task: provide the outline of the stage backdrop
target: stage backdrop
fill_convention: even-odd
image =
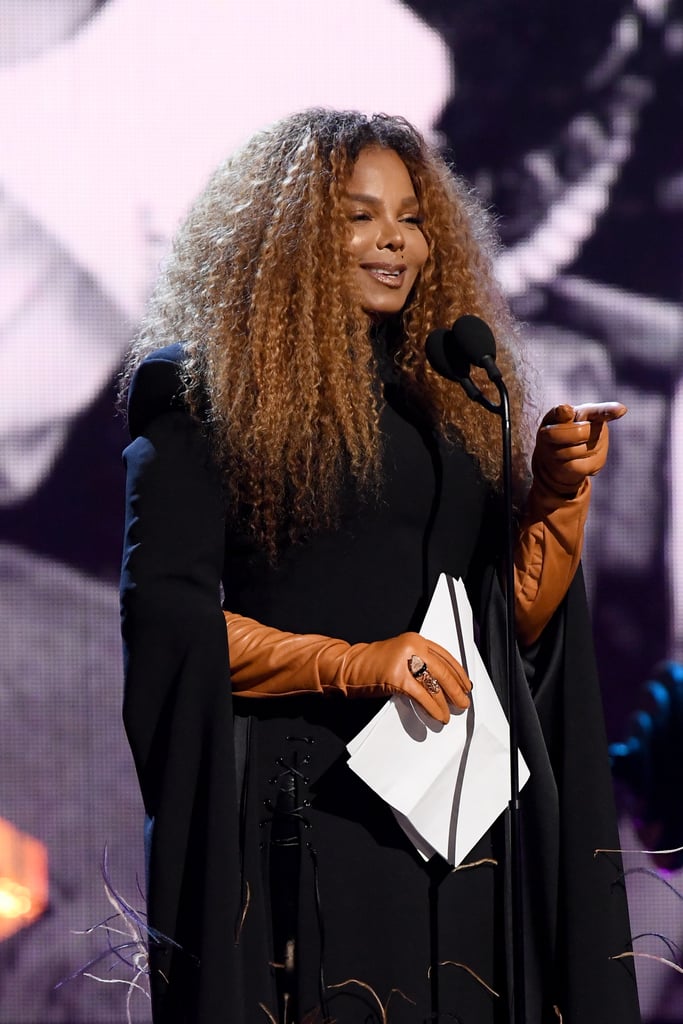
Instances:
[[[60,984],[122,937],[95,926],[111,914],[101,870],[105,847],[112,884],[136,907],[143,908],[142,810],[121,723],[121,664],[116,586],[120,555],[125,427],[112,408],[116,375],[174,227],[216,163],[256,129],[295,109],[320,104],[404,114],[439,145],[497,215],[504,245],[497,270],[525,327],[529,358],[537,368],[539,411],[556,402],[620,399],[630,414],[613,427],[610,465],[596,483],[585,557],[610,739],[624,736],[646,677],[659,659],[683,657],[683,541],[673,509],[680,506],[683,424],[683,131],[683,18],[679,6],[664,1],[492,0],[347,0],[341,5],[295,0],[0,0],[0,582],[2,769],[0,776],[0,913],[0,1024],[124,1024],[128,1007],[134,1022],[149,1020],[147,996],[113,980],[125,976],[108,955],[88,970],[110,984],[82,977]],[[680,876],[663,876],[646,856],[628,855],[634,933],[657,932],[681,941]],[[637,962],[645,1020],[673,1022],[683,1018],[680,974],[645,958]],[[27,887],[41,909],[41,857],[47,860],[50,900],[32,923],[17,929]],[[659,938],[636,939],[637,951],[670,955]],[[624,810],[623,844],[639,846]]]

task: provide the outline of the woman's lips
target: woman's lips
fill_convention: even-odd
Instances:
[[[393,265],[380,263],[362,263],[361,268],[370,274],[376,280],[387,287],[399,289],[402,286],[407,268],[404,264]]]

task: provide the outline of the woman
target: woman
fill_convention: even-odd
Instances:
[[[439,1018],[481,1022],[507,1019],[504,827],[502,819],[471,853],[469,871],[452,872],[438,857],[424,865],[385,805],[346,768],[345,746],[393,692],[408,693],[440,722],[469,704],[470,681],[452,655],[415,634],[440,571],[466,578],[493,676],[504,633],[495,570],[499,562],[497,421],[427,366],[423,344],[430,331],[472,312],[492,325],[512,401],[518,493],[525,488],[524,396],[514,326],[492,276],[490,234],[467,191],[410,125],[397,118],[315,110],[292,116],[258,135],[217,171],[180,231],[130,360],[127,530],[122,582],[126,683],[124,715],[148,814],[150,965],[155,1021],[421,1021]],[[606,454],[605,409],[594,408],[595,423],[574,421],[575,409],[560,406],[541,430],[516,553],[516,610],[539,711],[525,687],[521,710],[524,752],[533,773],[524,795],[529,897],[527,928],[529,1021],[546,1020],[556,1004],[575,1021],[637,1020],[632,979],[607,957],[624,951],[629,931],[623,896],[610,890],[616,871],[593,859],[594,848],[616,846],[597,688],[591,680],[589,629],[578,581],[562,599],[576,571],[591,482]],[[578,775],[566,745],[566,707],[584,730]],[[562,811],[582,782],[588,772],[579,825]],[[581,674],[581,696],[570,689],[572,668]]]

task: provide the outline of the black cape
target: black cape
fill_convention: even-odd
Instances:
[[[376,712],[381,703],[307,696],[255,701],[231,696],[225,625],[221,605],[283,629],[339,636],[351,642],[379,639],[418,626],[440,570],[465,577],[480,628],[480,648],[496,686],[504,679],[504,604],[497,577],[498,546],[490,495],[467,453],[437,441],[392,374],[385,374],[383,495],[369,502],[345,494],[341,527],[285,552],[277,567],[270,566],[237,523],[227,522],[225,486],[212,463],[204,431],[178,399],[181,346],[170,346],[144,361],[133,382],[128,406],[132,442],[125,452],[127,471],[126,531],[121,588],[125,670],[124,720],[146,805],[151,983],[155,1024],[244,1024],[258,1020],[356,1022],[382,1019],[378,1003],[386,1004],[389,1024],[439,1019],[484,1024],[509,1020],[509,892],[504,815],[467,859],[481,865],[453,874],[438,857],[424,865],[387,809],[345,766],[345,744]],[[580,574],[540,641],[521,658],[520,747],[532,772],[522,795],[527,1023],[557,1021],[556,1006],[567,1024],[633,1024],[640,1019],[631,959],[613,959],[631,948],[625,889],[618,855],[594,853],[619,844],[586,600]],[[288,935],[296,939],[297,966],[286,965]]]

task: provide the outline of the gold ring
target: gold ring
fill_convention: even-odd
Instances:
[[[430,672],[425,662],[417,655],[412,655],[408,660],[408,666],[409,670],[416,680],[420,682],[430,694],[436,694],[440,692],[441,687],[437,679]]]

